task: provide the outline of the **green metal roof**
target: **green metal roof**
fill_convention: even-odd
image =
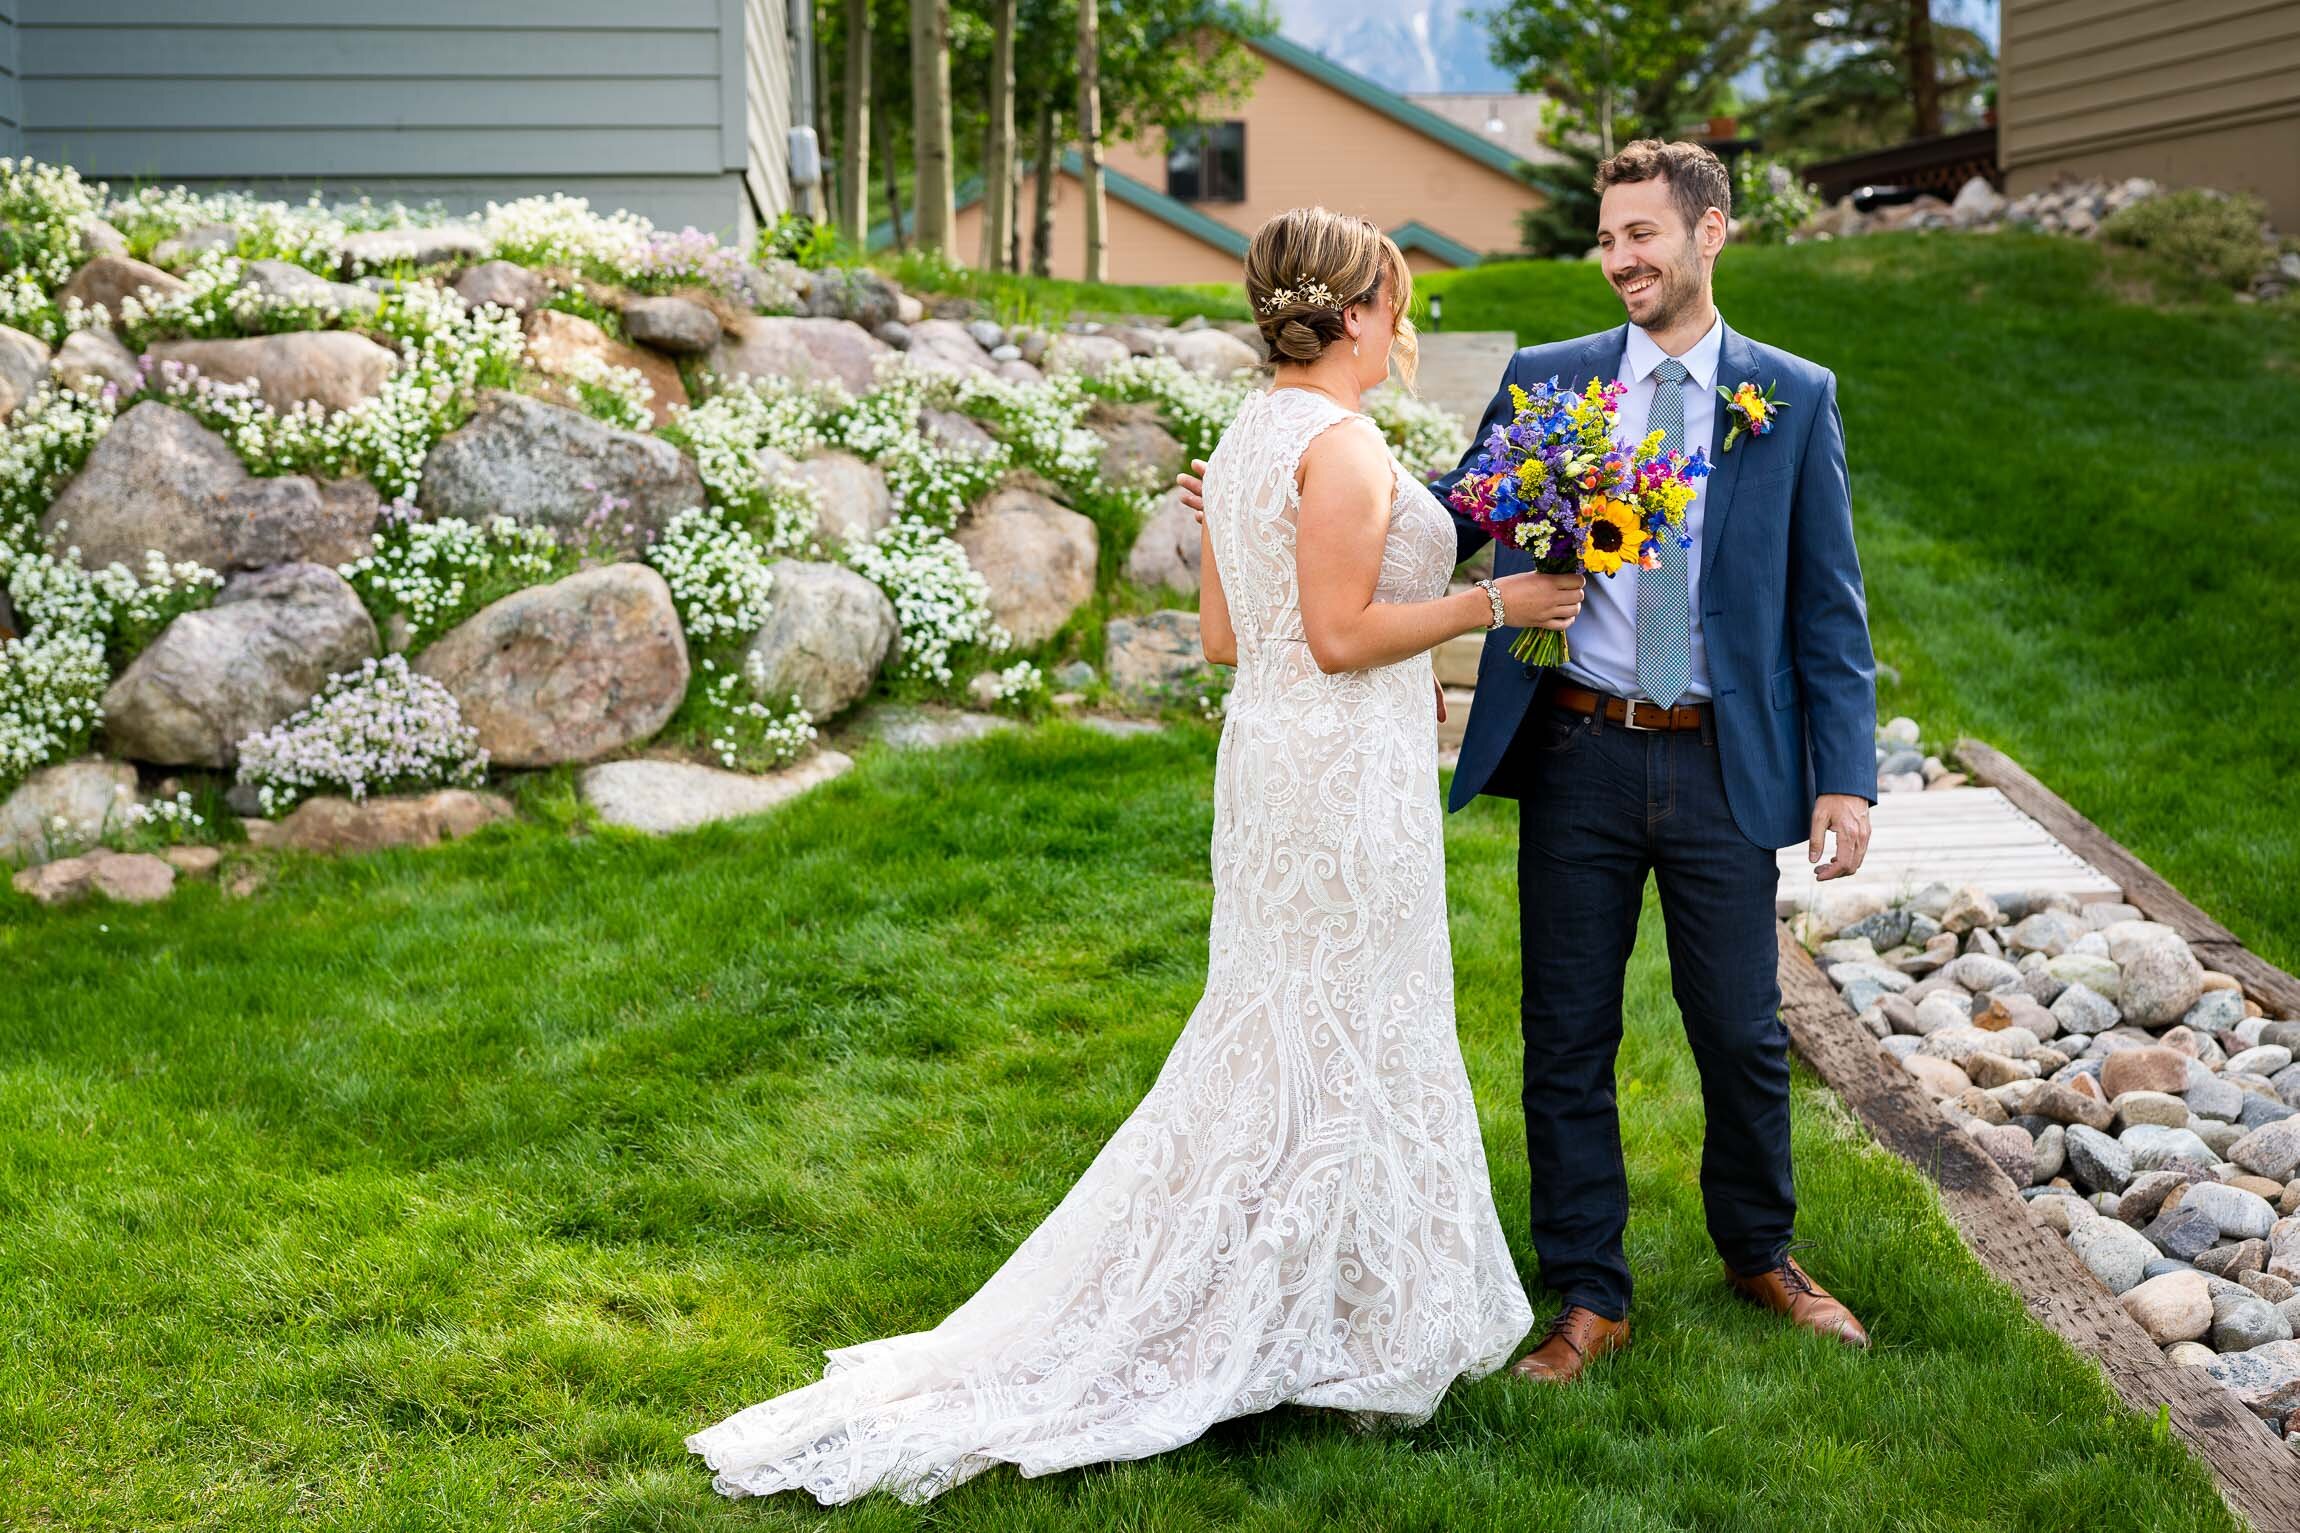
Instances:
[[[1482,258],[1476,251],[1414,219],[1387,231],[1389,237],[1404,251],[1421,250],[1455,267],[1465,268],[1480,264]]]
[[[1248,247],[1247,235],[1132,177],[1105,166],[1104,175],[1107,195],[1154,217],[1226,253],[1242,258]],[[962,209],[980,200],[982,189],[980,177],[971,177],[955,190],[954,205]],[[874,252],[893,242],[893,221],[881,220],[870,232],[868,244]],[[1065,151],[1059,165],[1063,173],[1082,179],[1084,171],[1082,155],[1075,149]],[[915,228],[913,210],[904,210],[903,225],[906,233]]]
[[[1523,180],[1526,163],[1506,149],[1332,61],[1313,50],[1275,34],[1242,38],[1245,44],[1359,102],[1506,175]]]

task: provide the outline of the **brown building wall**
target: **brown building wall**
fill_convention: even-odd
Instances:
[[[1110,196],[1108,206],[1107,279],[1126,284],[1236,283],[1241,280],[1241,260]],[[1053,276],[1077,279],[1084,270],[1083,188],[1076,179],[1064,173],[1055,179],[1050,268]],[[978,202],[958,211],[955,242],[959,259],[970,265],[980,260],[981,208]],[[1024,222],[1023,266],[1028,271],[1033,249],[1029,228],[1035,193],[1035,176],[1025,175],[1019,204]]]
[[[1246,164],[1245,201],[1193,203],[1194,208],[1249,235],[1265,218],[1291,207],[1313,203],[1368,216],[1387,230],[1414,219],[1484,255],[1519,250],[1518,215],[1542,200],[1535,190],[1266,55],[1250,100],[1237,107],[1208,106],[1208,114],[1245,122]],[[1112,144],[1106,163],[1160,191],[1166,189],[1163,135],[1150,134],[1143,144]]]
[[[2254,192],[2263,197],[2280,229],[2300,229],[2300,0],[2016,0],[2003,0],[1998,149],[2010,191],[2018,195],[2064,176],[2147,176],[2170,183]]]

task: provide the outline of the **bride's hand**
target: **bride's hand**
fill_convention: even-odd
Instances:
[[[1177,473],[1176,481],[1182,503],[1195,514],[1196,520],[1202,525],[1204,518],[1202,476],[1206,467],[1204,460],[1192,460],[1189,472]]]
[[[1494,583],[1502,599],[1506,624],[1512,627],[1562,630],[1568,627],[1581,610],[1586,578],[1579,573],[1556,575],[1537,573],[1524,573],[1498,578]]]

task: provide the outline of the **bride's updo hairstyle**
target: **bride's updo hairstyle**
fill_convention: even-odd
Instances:
[[[1406,314],[1412,299],[1412,274],[1399,247],[1368,219],[1313,206],[1290,209],[1265,221],[1252,237],[1243,268],[1246,292],[1273,362],[1313,363],[1333,345],[1348,343],[1342,311],[1354,305],[1372,302],[1387,289],[1394,297],[1397,316],[1394,361],[1399,375],[1410,389],[1418,360],[1416,333]]]

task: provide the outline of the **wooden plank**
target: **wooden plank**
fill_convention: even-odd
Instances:
[[[2300,1019],[2300,980],[2238,944],[2198,943],[2191,946],[2205,967],[2230,975],[2240,982],[2249,996],[2260,1004],[2266,1014],[2277,1018]]]
[[[2200,1369],[2173,1366],[2057,1236],[2037,1223],[2003,1171],[1961,1130],[1950,1124],[1912,1078],[1884,1055],[1783,924],[1776,929],[1783,1019],[1798,1052],[1886,1147],[1923,1171],[1937,1185],[1944,1210],[1982,1265],[2017,1291],[2031,1315],[2102,1366],[2118,1396],[2133,1411],[2151,1415],[2164,1406],[2170,1427],[2211,1468],[2230,1507],[2263,1533],[2300,1530],[2300,1481],[2290,1452],[2270,1429]]]
[[[2116,882],[2057,840],[2049,829],[1994,787],[1961,788],[1885,795],[1872,812],[1872,839],[1864,869],[1850,879],[1832,881],[1833,889],[1859,889],[1893,897],[1930,883],[1979,884],[1993,892],[2049,889],[2089,900],[2116,898],[2121,893]],[[1780,851],[1777,911],[1788,915],[1813,895],[1818,887],[1802,845]]]
[[[1957,759],[1979,780],[1998,790],[2087,862],[2122,886],[2127,900],[2157,922],[2171,927],[2193,944],[2211,943],[2240,946],[2237,938],[2136,857],[2006,755],[1981,741],[1961,740],[1956,749]]]

